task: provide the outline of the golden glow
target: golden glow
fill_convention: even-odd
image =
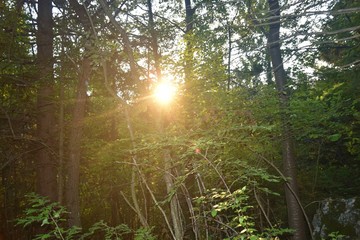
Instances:
[[[171,83],[169,81],[166,81],[159,83],[156,87],[154,92],[154,96],[157,102],[158,101],[160,103],[165,105],[171,102],[175,96],[176,90],[175,86]]]

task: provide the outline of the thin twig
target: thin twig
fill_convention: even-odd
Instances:
[[[13,128],[11,120],[7,112],[7,111],[0,106],[1,109],[4,113],[7,119],[9,127],[13,137],[15,138],[15,134]]]
[[[133,207],[127,198],[121,190],[120,193],[123,197],[125,201],[132,210],[136,213],[137,213],[136,209]]]
[[[255,188],[254,189],[254,195],[255,199],[257,202],[261,210],[261,212],[262,212],[270,227],[273,228],[273,226],[264,209],[260,200],[257,195]]]
[[[220,172],[214,164],[208,159],[206,155],[207,155],[207,150],[208,150],[207,148],[205,155],[203,154],[199,153],[204,159],[208,161],[211,166],[216,172],[220,178],[224,185],[228,193],[231,193],[230,189],[227,184],[224,178]]]
[[[292,188],[288,181],[287,177],[282,173],[278,167],[277,167],[270,161],[265,157],[262,155],[256,152],[249,147],[247,147],[249,150],[257,155],[268,164],[278,172],[281,177],[285,182],[286,187],[288,188],[293,195],[301,209],[304,217],[306,221],[308,228],[310,232],[311,238],[314,239],[313,237],[311,225],[308,217],[303,207],[299,198],[295,192]]]

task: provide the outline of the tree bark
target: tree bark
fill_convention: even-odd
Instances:
[[[80,169],[81,147],[81,143],[83,127],[83,122],[85,115],[86,97],[87,99],[86,90],[87,90],[86,85],[90,81],[91,71],[91,63],[89,55],[89,49],[85,47],[84,55],[81,66],[80,73],[78,77],[78,81],[75,105],[73,111],[73,116],[69,139],[69,146],[66,172],[67,177],[66,186],[66,204],[70,213],[68,222],[69,226],[77,226],[81,227],[80,208]],[[79,18],[79,20],[87,32],[92,33],[91,23],[87,16],[86,9],[75,0],[69,0],[70,5],[75,11]],[[91,37],[87,41],[91,42]],[[93,37],[93,34],[89,35]]]
[[[53,82],[53,39],[52,0],[42,0],[38,2],[38,14],[37,21],[38,25],[37,40],[37,64],[39,76],[39,87],[37,95],[37,136],[43,147],[38,151],[37,156],[36,173],[37,171],[37,191],[40,195],[48,197],[53,201],[57,201],[57,169],[56,162],[52,153],[52,149],[54,144],[54,133],[53,129],[54,123],[54,104],[53,99],[54,95]]]
[[[65,151],[64,147],[65,139],[65,130],[64,132],[65,127],[64,118],[65,114],[64,109],[64,79],[63,77],[60,81],[59,98],[59,117],[58,121],[59,129],[59,141],[58,148],[59,148],[58,152],[59,156],[58,167],[58,201],[62,206],[64,203],[64,189],[65,185],[64,166],[64,155]],[[64,77],[64,67],[61,67],[61,71],[60,75]]]
[[[154,20],[152,8],[152,0],[147,0],[148,9],[149,21],[149,29],[151,37],[151,46],[153,54],[154,59],[154,63],[156,72],[157,78],[159,81],[161,79],[161,75],[160,60],[161,56],[159,52],[158,46],[158,42],[157,33],[155,29],[155,25]]]
[[[172,195],[170,199],[170,214],[172,221],[172,226],[174,234],[174,240],[182,240],[184,236],[184,231],[182,218],[181,209],[178,197],[177,191],[174,187],[173,174],[172,168],[173,168],[172,160],[170,150],[165,147],[162,151],[163,156],[164,172],[164,179],[166,186],[167,194]],[[165,134],[165,124],[166,114],[170,114],[164,110],[166,109],[159,109],[158,129],[161,134]],[[176,191],[173,193],[171,192]]]
[[[193,76],[193,65],[194,65],[193,61],[194,49],[193,51],[192,36],[193,25],[194,11],[195,11],[191,6],[191,0],[185,0],[185,10],[186,18],[185,16],[186,28],[185,35],[186,47],[184,56],[185,58],[185,70],[184,68],[185,78],[186,90],[188,90],[192,88]]]
[[[192,31],[193,27],[193,22],[194,10],[191,6],[191,0],[185,0],[186,20],[185,18],[186,22],[186,33],[190,33]]]
[[[228,58],[227,75],[228,75],[227,84],[227,88],[228,92],[230,90],[231,80],[231,64],[232,42],[232,37],[231,24],[229,21],[228,26]]]
[[[289,123],[287,111],[289,102],[287,90],[287,78],[282,59],[280,47],[280,8],[278,0],[268,0],[270,14],[275,17],[269,22],[270,29],[268,35],[268,41],[269,51],[277,89],[279,96],[282,130],[282,149],[284,174],[288,179],[289,185],[293,191],[290,190],[289,187],[285,187],[286,202],[287,206],[289,227],[295,230],[295,231],[292,237],[293,240],[302,240],[307,239],[306,234],[307,229],[306,227],[305,218],[295,195],[299,196],[298,185],[296,179],[296,163],[293,142],[293,138],[291,132],[291,127]]]
[[[86,83],[90,78],[91,67],[89,58],[85,56],[82,63],[81,72],[78,83],[77,90],[76,103],[73,112],[73,118],[72,122],[70,135],[69,140],[69,154],[67,166],[67,180],[66,195],[67,207],[70,213],[69,216],[69,226],[81,226],[80,211],[80,199],[79,195],[80,177],[80,160],[81,154],[80,154],[83,124],[83,120],[85,115],[86,95]]]
[[[182,223],[181,212],[180,206],[178,198],[178,194],[175,192],[171,198],[170,201],[170,211],[172,222],[174,233],[176,240],[182,240],[184,236],[184,231]],[[163,152],[164,166],[165,170],[164,179],[166,184],[167,194],[169,195],[173,190],[174,192],[174,184],[171,171],[172,167],[171,161],[170,150],[164,148]]]

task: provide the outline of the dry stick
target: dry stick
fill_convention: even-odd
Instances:
[[[131,190],[131,195],[133,200],[134,206],[142,224],[148,227],[147,219],[145,218],[141,212],[138,202],[135,189],[135,171],[138,171],[138,175],[142,175],[139,166],[138,168],[137,157],[134,153],[134,155],[132,158],[134,165],[132,171]],[[129,132],[133,150],[135,149],[135,139],[132,126],[131,121],[128,110],[128,106],[125,102],[124,100],[121,101],[127,105],[124,105],[125,110],[125,114],[127,125]],[[107,67],[103,68],[106,69],[106,68]]]
[[[205,154],[201,154],[200,152],[200,154],[204,159],[208,161],[211,166],[211,168],[212,166],[220,178],[224,185],[228,193],[231,194],[231,191],[226,182],[224,178],[220,172],[217,168],[207,157],[208,148],[207,147]],[[239,213],[238,213],[240,217],[243,214]],[[219,223],[222,221],[214,220]],[[230,227],[231,230],[235,231],[235,230]],[[221,223],[225,226],[226,226],[228,225]]]
[[[211,166],[216,172],[220,178],[224,185],[227,190],[228,193],[232,193],[231,192],[224,178],[217,168],[207,157],[207,150],[205,154],[205,155],[204,155],[200,153],[200,154],[204,159],[208,161]]]
[[[203,195],[203,190],[207,189],[205,187],[204,181],[203,183],[201,176],[199,172],[196,172],[196,180],[199,190],[200,194]],[[209,233],[207,221],[206,215],[205,211],[202,211],[203,216],[205,223],[204,222],[205,226],[205,231],[206,239],[209,239]],[[196,167],[193,168],[196,169]]]
[[[355,66],[359,64],[360,62],[360,60],[356,60],[348,64],[340,66],[339,68],[343,69],[348,68],[352,66]]]
[[[221,221],[215,219],[211,219],[214,221],[220,224],[221,225],[222,225],[233,231],[235,234],[239,234],[238,233],[235,229],[230,226],[226,224]]]
[[[77,73],[80,74],[81,74],[81,72],[77,64],[76,63],[66,51],[65,54],[67,57],[71,62],[74,66],[76,70]]]
[[[338,15],[344,14],[355,13],[360,12],[360,7],[356,7],[354,8],[350,8],[337,10],[323,11],[310,11],[297,14],[285,14],[279,17],[284,19],[289,18],[294,18],[303,16],[316,15],[327,15],[325,14]],[[276,16],[269,16],[271,17],[260,18],[256,20],[261,21],[267,21],[275,19],[276,19],[280,18]]]
[[[137,213],[137,212],[133,205],[131,205],[130,201],[129,201],[122,191],[120,191],[120,193],[123,197],[125,201],[134,212]]]
[[[261,210],[261,212],[262,212],[270,227],[273,228],[273,225],[272,225],[270,220],[267,215],[264,209],[260,200],[257,195],[255,188],[254,189],[254,196]]]
[[[4,113],[7,119],[9,127],[13,137],[15,138],[15,134],[13,128],[11,120],[7,112],[7,111],[0,106],[1,109]]]
[[[139,184],[140,186],[143,197],[144,211],[145,211],[144,216],[145,214],[145,219],[148,219],[148,208],[147,199],[143,185],[144,184]]]
[[[346,28],[341,29],[333,31],[329,31],[315,32],[310,33],[310,34],[317,35],[334,35],[340,33],[355,31],[359,29],[360,29],[360,25],[357,26]]]
[[[49,215],[54,224],[55,224],[56,230],[57,231],[59,235],[62,240],[66,240],[65,239],[63,236],[61,230],[60,232],[60,228],[55,220],[51,214],[50,212]]]
[[[181,189],[182,189],[185,196],[186,201],[190,212],[193,229],[194,235],[195,233],[195,238],[198,239],[198,232],[199,230],[196,221],[195,212],[191,201],[190,194],[186,186],[182,181],[181,184]],[[196,168],[194,168],[185,176],[187,176],[193,173],[198,174],[196,171]],[[198,184],[200,193],[202,196],[202,189],[200,189],[200,184],[199,186],[198,178],[197,180]],[[171,176],[175,178],[174,174],[173,176],[172,174]],[[205,188],[204,186],[203,188]]]
[[[314,239],[313,237],[311,225],[307,215],[297,195],[292,188],[288,182],[287,178],[283,174],[280,170],[279,168],[278,168],[270,161],[262,155],[256,152],[249,147],[247,145],[247,147],[249,150],[257,155],[268,164],[277,171],[283,180],[284,180],[287,187],[293,195],[301,209],[306,221],[308,228],[310,232],[311,238]]]
[[[138,215],[143,226],[148,227],[149,227],[147,220],[144,215],[143,215],[139,206],[138,201],[136,194],[136,186],[135,179],[136,169],[139,173],[139,168],[137,167],[133,167],[131,179],[131,198],[132,196],[134,206]],[[133,159],[134,163],[136,163],[136,156],[134,156]]]
[[[164,173],[167,171],[162,168],[155,166],[151,164],[147,164],[145,163],[139,164],[132,162],[120,161],[116,161],[116,163],[122,164],[126,164],[136,166],[145,166],[152,167],[156,169],[156,172],[164,172]],[[170,175],[174,178],[176,177],[172,174]]]
[[[184,183],[182,183],[182,185],[184,193],[189,209],[191,216],[192,225],[193,231],[195,235],[195,239],[198,239],[199,237],[199,229],[196,218],[195,213],[192,202],[190,198],[190,194]],[[188,173],[189,175],[194,173],[196,177],[197,184],[201,195],[203,195],[203,191],[201,188],[205,189],[204,183],[202,182],[200,174],[196,171],[197,169],[198,168],[193,166],[193,169]],[[206,219],[206,215],[203,211],[204,220],[205,218],[206,234],[206,239],[208,239],[208,227]],[[200,186],[200,182],[201,180],[201,184]]]
[[[1,171],[8,165],[12,162],[14,162],[19,159],[24,155],[28,153],[35,152],[43,148],[44,147],[41,147],[37,148],[30,150],[27,151],[22,153],[15,157],[10,158],[9,160],[2,164],[1,168],[0,166],[0,171]]]
[[[195,213],[190,196],[190,194],[184,183],[181,183],[182,187],[185,197],[190,213],[191,216],[192,228],[195,235],[195,239],[197,240],[198,239],[198,235],[199,231],[195,215]]]
[[[138,172],[142,175],[139,176],[141,177],[143,182],[148,190],[154,202],[161,212],[162,213],[167,225],[172,236],[174,240],[177,240],[174,234],[169,221],[168,220],[165,212],[159,204],[154,195],[153,192],[148,185],[145,178],[144,177],[141,173],[142,172]]]

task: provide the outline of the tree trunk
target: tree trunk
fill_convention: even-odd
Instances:
[[[53,100],[54,94],[53,83],[53,50],[52,7],[52,0],[42,0],[38,2],[38,16],[37,21],[38,25],[37,40],[37,63],[40,83],[37,95],[37,136],[42,145],[42,149],[39,150],[37,154],[36,164],[37,176],[37,190],[40,195],[49,197],[50,200],[55,201],[57,200],[57,169],[56,162],[52,153],[54,142],[54,133],[53,129],[54,125],[54,104]]]
[[[182,218],[181,209],[178,197],[177,190],[175,187],[173,179],[174,174],[172,170],[173,166],[171,157],[170,150],[165,147],[162,151],[163,156],[164,172],[164,179],[168,196],[172,195],[170,199],[170,213],[172,221],[172,226],[175,240],[182,240],[184,236],[184,231]],[[169,113],[164,110],[166,109],[160,109],[159,113],[158,126],[159,131],[161,134],[165,134],[166,118]]]
[[[157,34],[155,29],[155,25],[153,16],[152,5],[152,0],[147,0],[148,9],[149,21],[149,29],[151,37],[151,46],[153,54],[154,59],[154,63],[156,72],[157,78],[159,81],[161,79],[161,75],[160,60],[161,56],[158,49],[158,41]]]
[[[227,73],[228,77],[227,82],[227,88],[228,92],[230,90],[231,80],[231,60],[232,44],[232,37],[231,24],[232,23],[228,22],[228,54],[228,60]]]
[[[268,36],[268,41],[269,51],[277,89],[278,91],[280,104],[282,131],[282,149],[284,169],[284,175],[288,178],[288,182],[291,189],[289,187],[285,187],[286,202],[287,206],[289,227],[295,230],[295,232],[292,237],[293,240],[302,240],[306,239],[306,230],[307,230],[303,213],[294,193],[298,196],[298,185],[296,179],[296,163],[293,145],[293,138],[291,132],[291,127],[289,123],[287,111],[289,102],[287,90],[287,77],[284,69],[279,40],[280,40],[280,8],[278,0],[268,0],[269,7],[271,15],[275,17],[270,22],[270,30]]]
[[[73,112],[73,118],[72,122],[70,135],[69,140],[69,154],[67,166],[67,182],[66,195],[67,207],[70,213],[69,216],[69,226],[81,226],[80,213],[79,184],[80,185],[80,156],[81,143],[83,124],[83,120],[85,115],[86,95],[86,83],[90,78],[91,67],[89,58],[85,56],[82,64],[81,71],[77,88],[77,92],[76,103]]]
[[[65,122],[64,113],[64,67],[61,67],[61,72],[60,74],[62,77],[59,84],[60,84],[59,97],[59,117],[58,121],[59,129],[59,141],[58,148],[59,148],[58,152],[59,156],[58,167],[58,201],[62,206],[64,203],[64,189],[65,185],[64,166],[64,155],[65,151],[64,147],[65,139],[64,140],[65,134],[65,130],[64,132],[65,127],[64,120]]]
[[[170,211],[173,227],[174,232],[176,240],[182,240],[184,236],[184,232],[182,223],[181,212],[180,206],[178,198],[178,194],[175,192],[171,198],[170,201]],[[168,149],[164,149],[163,152],[164,166],[165,170],[164,179],[166,184],[167,194],[171,194],[174,190],[174,182],[173,182],[171,170],[172,168],[170,152]]]
[[[191,6],[191,0],[185,0],[185,7],[186,19],[185,17],[186,25],[185,38],[186,44],[185,55],[184,53],[185,61],[185,68],[184,70],[185,74],[185,78],[186,90],[188,90],[192,88],[193,74],[193,58],[194,52],[192,42],[192,34],[193,24],[194,10]]]
[[[73,116],[69,139],[69,146],[66,173],[67,173],[66,190],[66,199],[67,207],[70,213],[69,216],[69,226],[81,226],[80,209],[80,170],[81,148],[81,144],[83,125],[83,121],[85,116],[86,96],[86,84],[90,81],[91,71],[91,61],[89,57],[89,47],[85,47],[84,55],[80,71],[77,88],[77,92],[75,104],[73,111]],[[85,9],[84,6],[80,5],[77,0],[71,0],[69,1],[71,8],[75,11],[79,18],[78,19],[81,23],[86,31],[90,33],[90,37],[86,40],[91,43],[85,45],[87,46],[91,45],[93,34],[90,21]]]

